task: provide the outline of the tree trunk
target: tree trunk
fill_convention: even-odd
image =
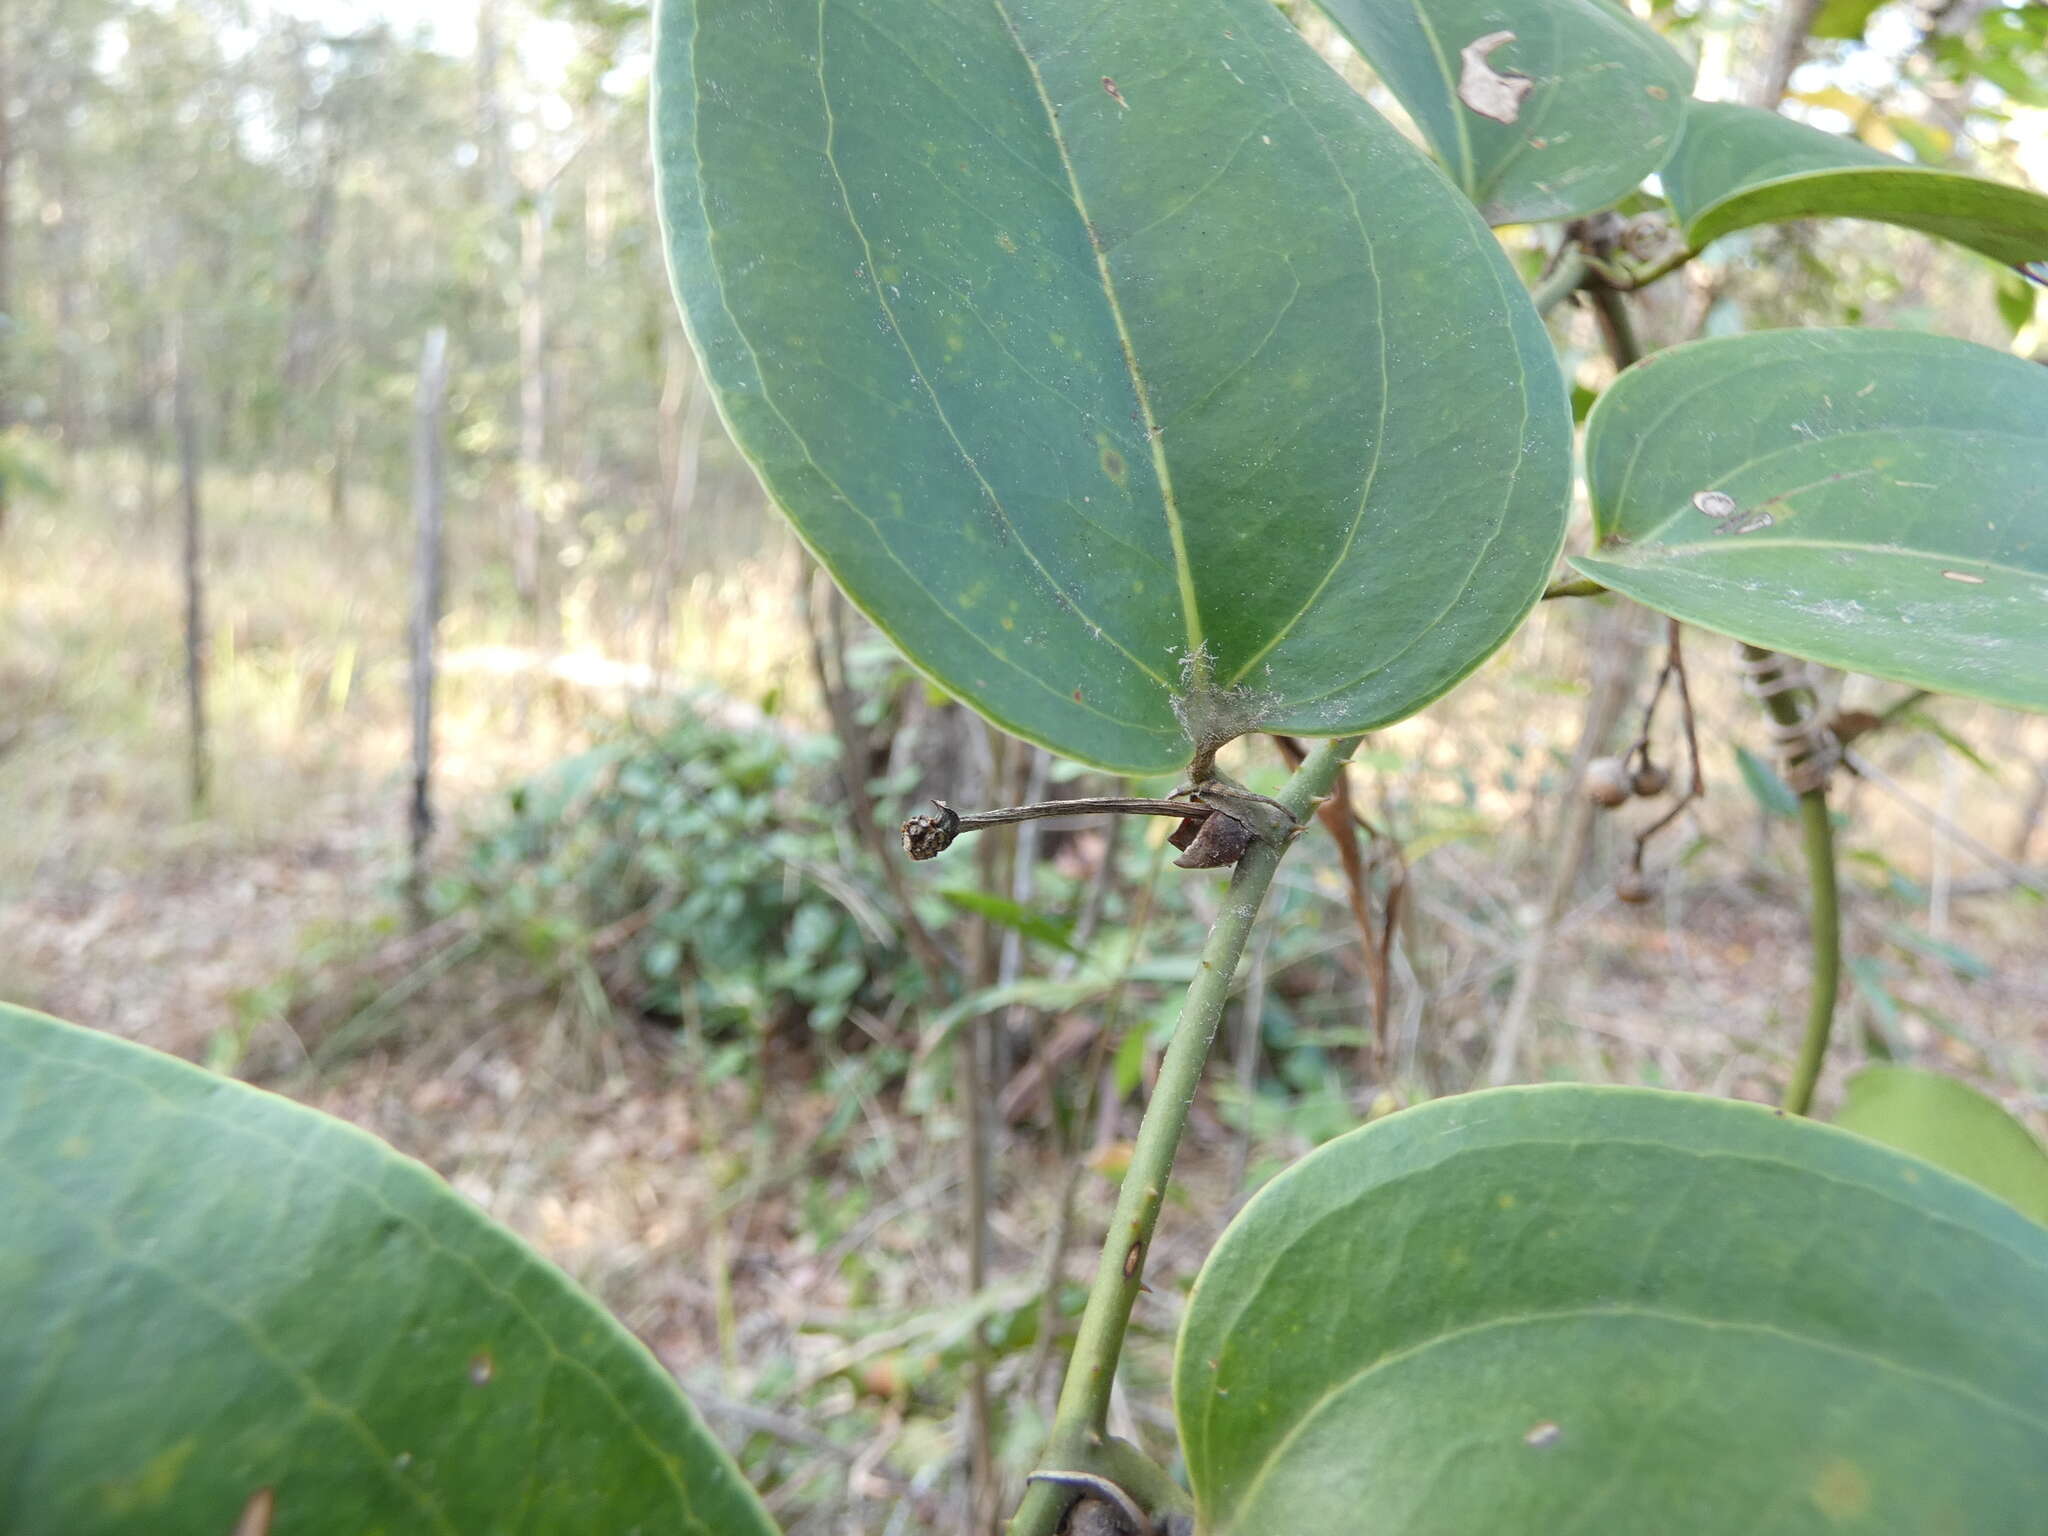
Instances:
[[[297,270],[289,286],[285,347],[280,366],[287,421],[298,415],[299,398],[311,382],[318,340],[317,299],[328,260],[328,251],[334,226],[343,156],[331,125],[307,209],[298,231]]]
[[[336,430],[328,483],[328,514],[330,526],[338,532],[347,530],[348,520],[349,475],[356,430],[354,413],[344,404]]]
[[[689,348],[679,335],[670,335],[667,351],[667,378],[661,402],[662,434],[671,461],[667,496],[659,525],[657,558],[652,595],[648,661],[655,688],[662,686],[671,636],[673,591],[679,578],[682,529],[692,510],[698,481],[710,389],[694,372]]]
[[[499,77],[501,55],[500,18],[501,0],[479,0],[476,24],[476,71],[478,150],[477,173],[484,200],[495,212],[509,212],[513,198]]]
[[[424,882],[425,855],[434,824],[432,801],[432,740],[436,633],[443,600],[443,408],[447,382],[446,329],[431,330],[423,343],[415,400],[412,460],[412,496],[416,528],[415,586],[410,625],[412,714],[412,779],[409,812],[409,860],[406,881],[407,905],[416,927],[425,925]]]
[[[1786,95],[1792,74],[1804,59],[1811,31],[1822,7],[1823,0],[1787,0],[1777,17],[1766,52],[1761,60],[1753,83],[1750,104],[1767,111],[1775,111]]]
[[[38,181],[47,175],[56,217],[46,234],[49,283],[54,291],[56,331],[54,413],[60,447],[67,469],[73,465],[85,438],[84,405],[86,392],[79,363],[86,346],[80,301],[86,273],[86,212],[78,190],[72,135],[61,131],[36,151]],[[76,71],[67,72],[47,105],[30,107],[33,113],[49,112],[51,122],[67,121],[80,88]]]
[[[0,317],[7,317],[0,325],[0,437],[12,426],[18,383],[15,377],[15,349],[12,343],[14,242],[12,196],[15,154],[11,124],[12,88],[12,27],[9,7],[0,3]],[[11,489],[4,461],[0,458],[0,536],[5,534]]]
[[[188,723],[188,796],[190,809],[195,816],[205,810],[209,790],[209,766],[206,733],[205,669],[207,652],[203,575],[203,536],[198,435],[194,412],[189,350],[180,327],[172,364],[173,417],[179,459],[183,518],[182,559],[186,692]]]
[[[515,585],[521,601],[531,610],[538,611],[541,556],[541,484],[546,441],[545,319],[542,289],[545,225],[541,196],[537,196],[520,218],[518,455],[513,548]]]

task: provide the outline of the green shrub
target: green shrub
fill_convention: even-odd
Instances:
[[[818,1031],[837,1031],[855,1008],[888,1014],[916,990],[893,919],[848,828],[831,769],[832,742],[762,726],[743,729],[714,724],[689,706],[659,729],[631,729],[512,790],[502,819],[482,831],[443,897],[449,909],[474,908],[487,938],[545,966],[588,958],[614,1002],[644,1014],[724,1032],[757,1032],[800,1023]]]

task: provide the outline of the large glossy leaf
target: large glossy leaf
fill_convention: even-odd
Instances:
[[[1691,246],[1698,248],[1723,235],[1761,223],[1824,217],[1857,218],[1906,226],[1962,244],[2048,281],[2048,197],[2019,187],[1899,161],[1853,140],[1833,135],[1772,113],[1734,104],[1692,102],[1677,149],[1659,175]]]
[[[1458,184],[1493,224],[1571,217],[1610,206],[1659,169],[1677,142],[1693,75],[1689,66],[1656,32],[1600,0],[1317,0],[1408,110]]]
[[[269,1536],[361,1536],[365,1532],[484,1533],[690,1532],[711,1536],[772,1536],[772,1522],[661,1367],[591,1300],[428,1172],[362,1133],[300,1106],[103,1035],[0,1005],[0,1528],[16,1536],[111,1536],[260,1531]]]
[[[1175,1369],[1176,1411],[1204,1532],[1210,1535],[1551,1536],[1568,1531],[1703,1536],[2022,1531],[2039,1526],[2048,1481],[2048,1232],[1971,1185],[1854,1136],[1753,1105],[1640,1090],[1569,1086],[1501,1090],[1436,1101],[1335,1140],[1276,1179],[1237,1218],[1206,1263],[1186,1313]]]
[[[862,0],[662,0],[655,80],[656,155],[671,269],[690,331],[731,431],[775,498],[850,595],[921,668],[1003,726],[1079,758],[1128,770],[1168,770],[1189,758],[1188,730],[1212,740],[1259,726],[1323,735],[1397,718],[1437,696],[1493,650],[1535,601],[1561,537],[1570,445],[1566,398],[1542,328],[1490,232],[1433,166],[1358,99],[1264,0],[1105,5],[1092,0]]]
[[[1705,341],[1660,352],[1620,376],[1589,416],[1585,460],[1599,546],[1574,562],[1587,574],[1658,610],[1750,642],[1882,677],[2030,709],[2048,708],[2048,369],[1959,340],[1901,332],[1813,330],[1765,333]]]
[[[1833,1121],[1838,1126],[1929,1161],[1996,1194],[2038,1222],[2048,1224],[2048,1155],[2027,1129],[1993,1101],[1955,1078],[1914,1068],[1885,1064],[1865,1067],[1848,1080],[1845,1102]]]

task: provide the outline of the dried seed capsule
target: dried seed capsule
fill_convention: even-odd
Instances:
[[[1611,808],[1623,804],[1630,798],[1632,787],[1629,772],[1621,759],[1614,757],[1602,757],[1592,760],[1587,766],[1584,782],[1584,792],[1595,804]]]
[[[1631,780],[1631,787],[1636,796],[1648,798],[1662,794],[1669,785],[1670,775],[1666,769],[1646,760],[1635,771]]]
[[[958,834],[960,818],[957,812],[943,802],[934,800],[938,816],[914,815],[902,824],[901,832],[904,849],[910,859],[920,861],[935,857],[950,847]]]

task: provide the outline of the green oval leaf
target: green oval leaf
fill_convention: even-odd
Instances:
[[[919,667],[1002,726],[1075,757],[1123,770],[1164,771],[1187,761],[1191,743],[1263,728],[1332,735],[1404,716],[1440,694],[1492,652],[1534,604],[1561,539],[1571,431],[1564,389],[1540,323],[1492,234],[1437,171],[1347,88],[1264,0],[1104,6],[1089,0],[977,0],[936,13],[924,1],[663,0],[654,79],[656,150],[669,262],[688,326],[731,432],[795,526],[852,597]]]
[[[561,1275],[417,1164],[353,1128],[274,1096],[101,1034],[0,1005],[0,1201],[8,1214],[0,1270],[0,1525],[18,1536],[227,1531],[267,1498],[269,1536],[355,1536],[369,1531],[551,1533],[634,1530],[772,1536],[774,1527],[732,1464],[649,1353]]]
[[[1903,332],[1808,330],[1737,336],[1669,348],[1624,373],[1596,404],[1587,424],[1586,469],[1599,547],[1574,563],[1588,575],[1657,610],[1755,644],[1918,686],[2040,711],[2048,702],[2048,369],[1959,340]]]
[[[1733,231],[1763,223],[1822,217],[1844,217],[1891,223],[1939,236],[2018,267],[2048,283],[2048,198],[2028,189],[1900,161],[1865,145],[1753,107],[1692,101],[1676,151],[1660,173],[1664,190],[1694,249]]]
[[[1666,161],[1679,137],[1692,80],[1692,69],[1657,33],[1616,8],[1591,0],[1317,0],[1406,108],[1458,185],[1494,225],[1576,216],[1607,207],[1628,194]]]
[[[1337,1139],[1272,1181],[1231,1225],[1204,1267],[1185,1316],[1175,1368],[1176,1412],[1204,1533],[1353,1536],[1363,1525],[1387,1536],[1650,1531],[1698,1535],[2031,1530],[2048,1490],[2048,1231],[1970,1185],[1853,1136],[1753,1105],[1642,1090],[1570,1086],[1499,1090],[1435,1101]]]
[[[2027,1129],[1996,1103],[1966,1084],[1942,1074],[1896,1065],[1871,1065],[1854,1074],[1847,1083],[1846,1100],[1833,1121],[1837,1126],[1924,1159],[1997,1195],[2039,1223],[2048,1224],[2048,1155]]]

